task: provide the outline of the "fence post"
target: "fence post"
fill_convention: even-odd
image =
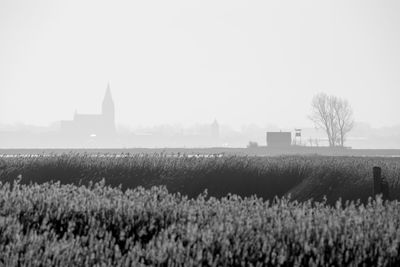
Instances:
[[[382,193],[381,183],[382,179],[381,172],[381,168],[379,167],[373,167],[373,195],[375,196]]]
[[[389,191],[389,186],[388,182],[384,176],[382,179],[381,186],[382,196],[383,200],[390,200]]]

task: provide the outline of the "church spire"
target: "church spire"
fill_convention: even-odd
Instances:
[[[103,102],[104,105],[104,102],[109,101],[113,102],[112,98],[111,93],[110,83],[108,82],[106,91],[105,96]]]
[[[114,106],[114,102],[112,98],[110,84],[108,83],[106,91],[102,105],[102,113],[107,119],[107,120],[113,124],[114,124],[114,116],[115,118],[114,112],[115,114]]]

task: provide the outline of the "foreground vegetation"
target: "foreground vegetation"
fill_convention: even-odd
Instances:
[[[110,155],[64,154],[34,157],[0,158],[0,266],[232,266],[400,266],[400,204],[397,200],[384,202],[380,198],[372,199],[372,166],[380,166],[389,183],[391,198],[400,198],[400,163],[397,159],[383,158],[331,157],[310,156],[264,157],[237,156],[201,158],[178,155]]]
[[[243,198],[236,195],[229,195],[220,199],[209,197],[204,193],[193,200],[179,194],[169,194],[165,187],[154,187],[148,190],[141,187],[124,191],[106,186],[102,183],[89,186],[62,185],[54,183],[23,185],[16,182],[0,184],[0,265],[9,266],[164,266],[308,266],[400,266],[400,203],[396,201],[383,203],[379,198],[366,204],[337,202],[335,206],[309,201],[301,203],[284,198],[276,198],[272,201],[264,201],[257,197]]]
[[[121,185],[123,190],[140,186],[147,188],[154,186],[165,185],[170,192],[174,193],[179,192],[190,197],[195,197],[207,189],[210,196],[214,196],[220,198],[229,193],[236,194],[244,197],[254,195],[267,199],[272,199],[276,196],[281,197],[290,193],[293,199],[304,201],[311,198],[320,202],[326,195],[328,204],[334,204],[339,197],[345,200],[355,200],[360,199],[364,204],[372,193],[372,166],[380,166],[389,183],[391,197],[396,199],[400,198],[400,160],[395,158],[338,157],[306,156],[264,157],[236,156],[214,157],[208,158],[177,155],[173,157],[161,154],[151,155],[144,154],[126,155],[95,155],[70,153],[68,154],[33,157],[0,158],[0,181],[11,182],[18,177],[22,177],[21,183],[26,184],[59,181],[63,184],[88,185],[90,181],[98,182],[104,178],[106,185],[117,186]]]

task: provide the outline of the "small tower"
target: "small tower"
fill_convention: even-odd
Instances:
[[[216,119],[215,119],[213,123],[211,125],[211,134],[213,138],[219,138],[219,125]]]
[[[108,84],[105,95],[102,105],[102,114],[104,121],[105,130],[110,133],[114,133],[115,131],[115,109],[114,104],[111,93],[110,85]]]

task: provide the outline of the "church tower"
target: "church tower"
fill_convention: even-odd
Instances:
[[[213,123],[211,125],[211,136],[214,138],[219,138],[219,125],[216,119],[215,119]]]
[[[114,104],[111,93],[110,85],[108,84],[104,99],[103,98],[102,109],[102,114],[104,121],[105,130],[110,133],[114,133],[115,131],[115,109]]]

